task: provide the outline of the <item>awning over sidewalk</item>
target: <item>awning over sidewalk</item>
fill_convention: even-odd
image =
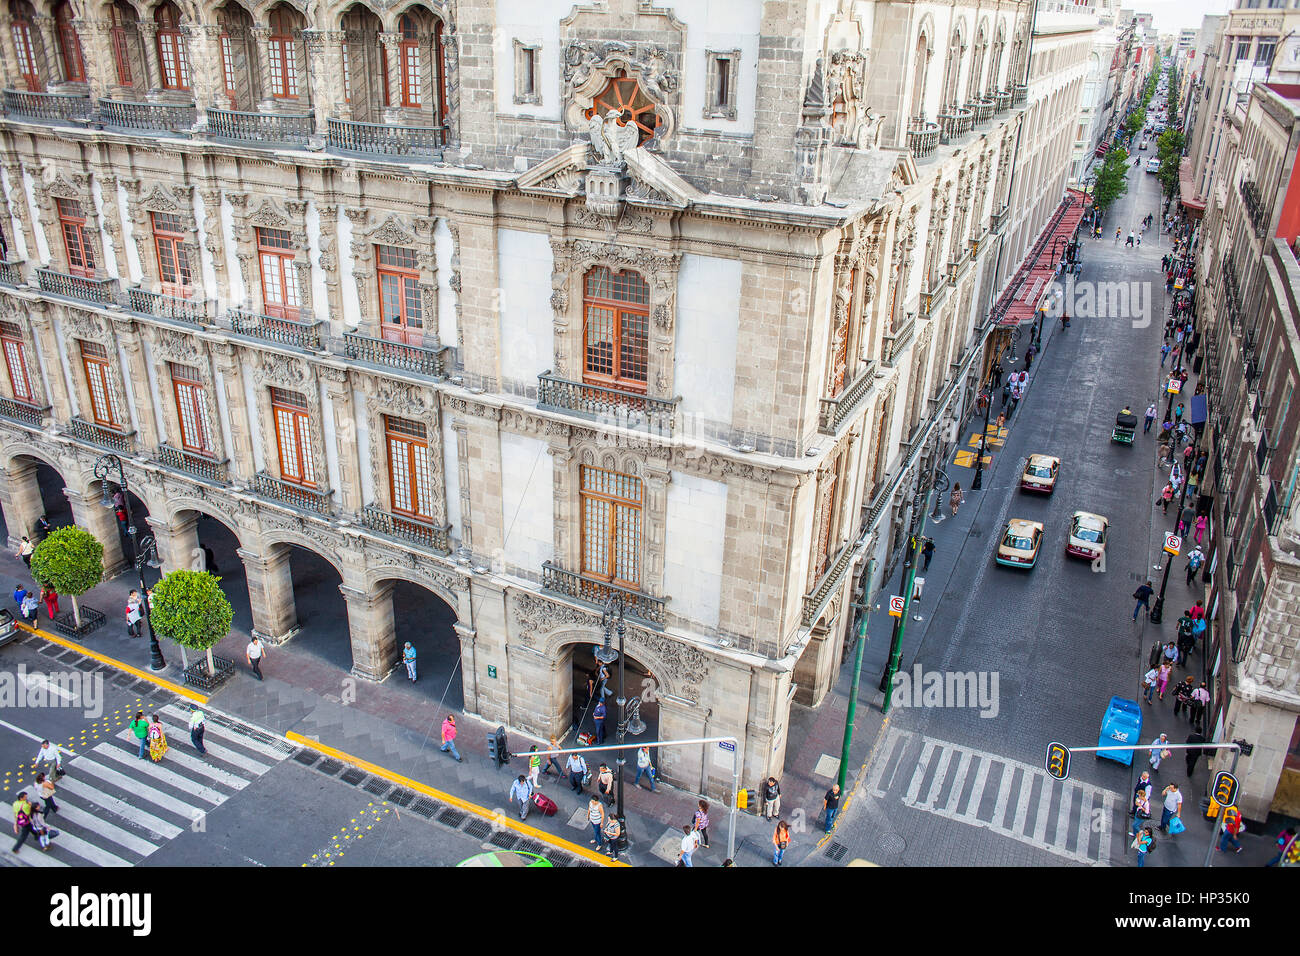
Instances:
[[[1063,252],[1061,238],[1067,242],[1074,237],[1084,212],[1083,191],[1070,189],[1055,214],[1001,297],[995,311],[1000,326],[1012,327],[1033,320],[1040,303],[1055,276],[1057,259],[1053,254],[1054,246],[1058,257]]]
[[[1195,187],[1192,181],[1192,173],[1190,159],[1185,158],[1180,162],[1179,177],[1180,203],[1190,218],[1197,219],[1201,218],[1205,210],[1206,200],[1197,198]]]

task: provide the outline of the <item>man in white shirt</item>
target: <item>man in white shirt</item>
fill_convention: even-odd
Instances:
[[[46,763],[45,772],[50,779],[63,775],[60,750],[58,744],[53,744],[48,740],[43,740],[39,751],[35,758],[35,764]]]
[[[680,847],[679,866],[692,867],[692,854],[699,845],[701,840],[700,834],[688,824],[682,827],[684,835],[681,841]]]
[[[140,636],[142,615],[141,610],[141,603],[138,591],[132,590],[129,595],[126,607],[126,617],[128,636],[134,638]]]
[[[260,670],[260,663],[264,655],[264,648],[257,636],[253,636],[246,648],[246,658],[251,669],[259,681],[263,680],[263,676]]]
[[[1166,833],[1172,819],[1180,815],[1182,800],[1182,796],[1176,784],[1172,783],[1163,790],[1163,806],[1160,830]]]
[[[526,819],[531,805],[531,798],[533,794],[533,788],[526,776],[521,774],[512,785],[508,795],[508,801],[513,802],[517,801],[519,805],[519,815],[521,820]]]

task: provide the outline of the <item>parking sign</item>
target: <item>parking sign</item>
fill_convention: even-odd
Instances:
[[[889,616],[901,618],[903,614],[905,601],[902,596],[895,595],[890,597],[889,604]]]
[[[1174,556],[1180,555],[1181,539],[1178,535],[1166,532],[1165,536],[1164,551]]]

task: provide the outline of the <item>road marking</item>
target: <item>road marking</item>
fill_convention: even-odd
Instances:
[[[16,855],[8,845],[3,847],[3,852],[6,858],[16,861],[20,865],[35,867],[67,867],[71,864],[52,856],[48,851],[41,850],[33,837],[29,836],[28,840]],[[59,838],[55,838],[54,844],[57,844]]]
[[[205,723],[205,745],[207,736],[214,736],[274,759],[278,763],[288,755],[288,749],[282,745],[278,747],[266,744],[241,734],[237,731],[209,721]],[[168,705],[161,709],[160,714],[168,716],[188,727],[189,713],[176,705]]]
[[[59,793],[71,793],[82,797],[105,811],[139,826],[151,832],[160,839],[169,840],[184,832],[182,828],[137,808],[131,806],[121,799],[104,792],[82,781],[64,777],[59,782]]]
[[[20,735],[28,738],[39,743],[43,743],[47,738],[35,734],[3,720],[0,720],[0,725]],[[75,752],[60,743],[59,747],[62,753],[70,756],[75,755]]]
[[[65,830],[59,830],[59,836],[53,838],[52,847],[54,852],[60,848],[73,853],[87,861],[102,867],[129,867],[131,863],[110,852],[85,841]]]
[[[158,846],[141,837],[102,819],[97,815],[78,806],[56,799],[59,809],[53,818],[56,823],[60,820],[70,821],[142,856],[147,856],[156,850]],[[181,832],[179,828],[175,828],[177,833]]]
[[[918,798],[924,774],[924,770],[928,765],[930,758],[938,743],[928,738],[924,738],[923,748],[904,800],[904,804],[914,805]]]
[[[154,804],[176,814],[188,821],[192,820],[195,808],[180,800],[146,785],[113,769],[83,757],[76,763],[77,771],[87,773],[124,790],[136,797]],[[140,758],[129,758],[135,760]]]
[[[247,786],[250,780],[219,768],[194,756],[181,752],[174,746],[170,746],[164,760],[200,774],[234,789],[239,790]],[[128,729],[117,734],[116,739],[134,744],[135,738],[133,733]],[[250,760],[251,768],[256,774],[271,769],[265,765]],[[174,731],[178,738],[183,731],[164,724],[164,732]],[[211,756],[217,756],[213,747],[207,746],[205,741],[205,746]],[[226,754],[234,754],[221,748]]]
[[[227,795],[188,778],[150,760],[148,764],[143,764],[135,754],[129,754],[110,743],[100,743],[90,752],[128,767],[143,766],[149,779],[173,787],[214,805],[219,805],[227,799]]]
[[[51,682],[46,673],[30,672],[23,675],[23,681],[29,689],[38,688],[44,689],[46,693],[55,696],[68,703],[75,703],[80,696]]]
[[[973,755],[968,751],[963,751],[958,762],[955,778],[944,810],[951,813],[956,810],[964,789],[966,778]]]

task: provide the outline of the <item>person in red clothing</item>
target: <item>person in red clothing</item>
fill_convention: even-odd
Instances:
[[[49,618],[53,620],[59,612],[58,593],[51,587],[43,587],[41,598],[45,604]]]
[[[1194,621],[1205,617],[1205,612],[1200,599],[1197,599],[1193,606],[1188,612],[1189,615]]]
[[[1241,815],[1237,808],[1234,806],[1227,809],[1218,844],[1218,850],[1225,853],[1229,845],[1233,846],[1238,854],[1243,851],[1238,838],[1243,825]]]

